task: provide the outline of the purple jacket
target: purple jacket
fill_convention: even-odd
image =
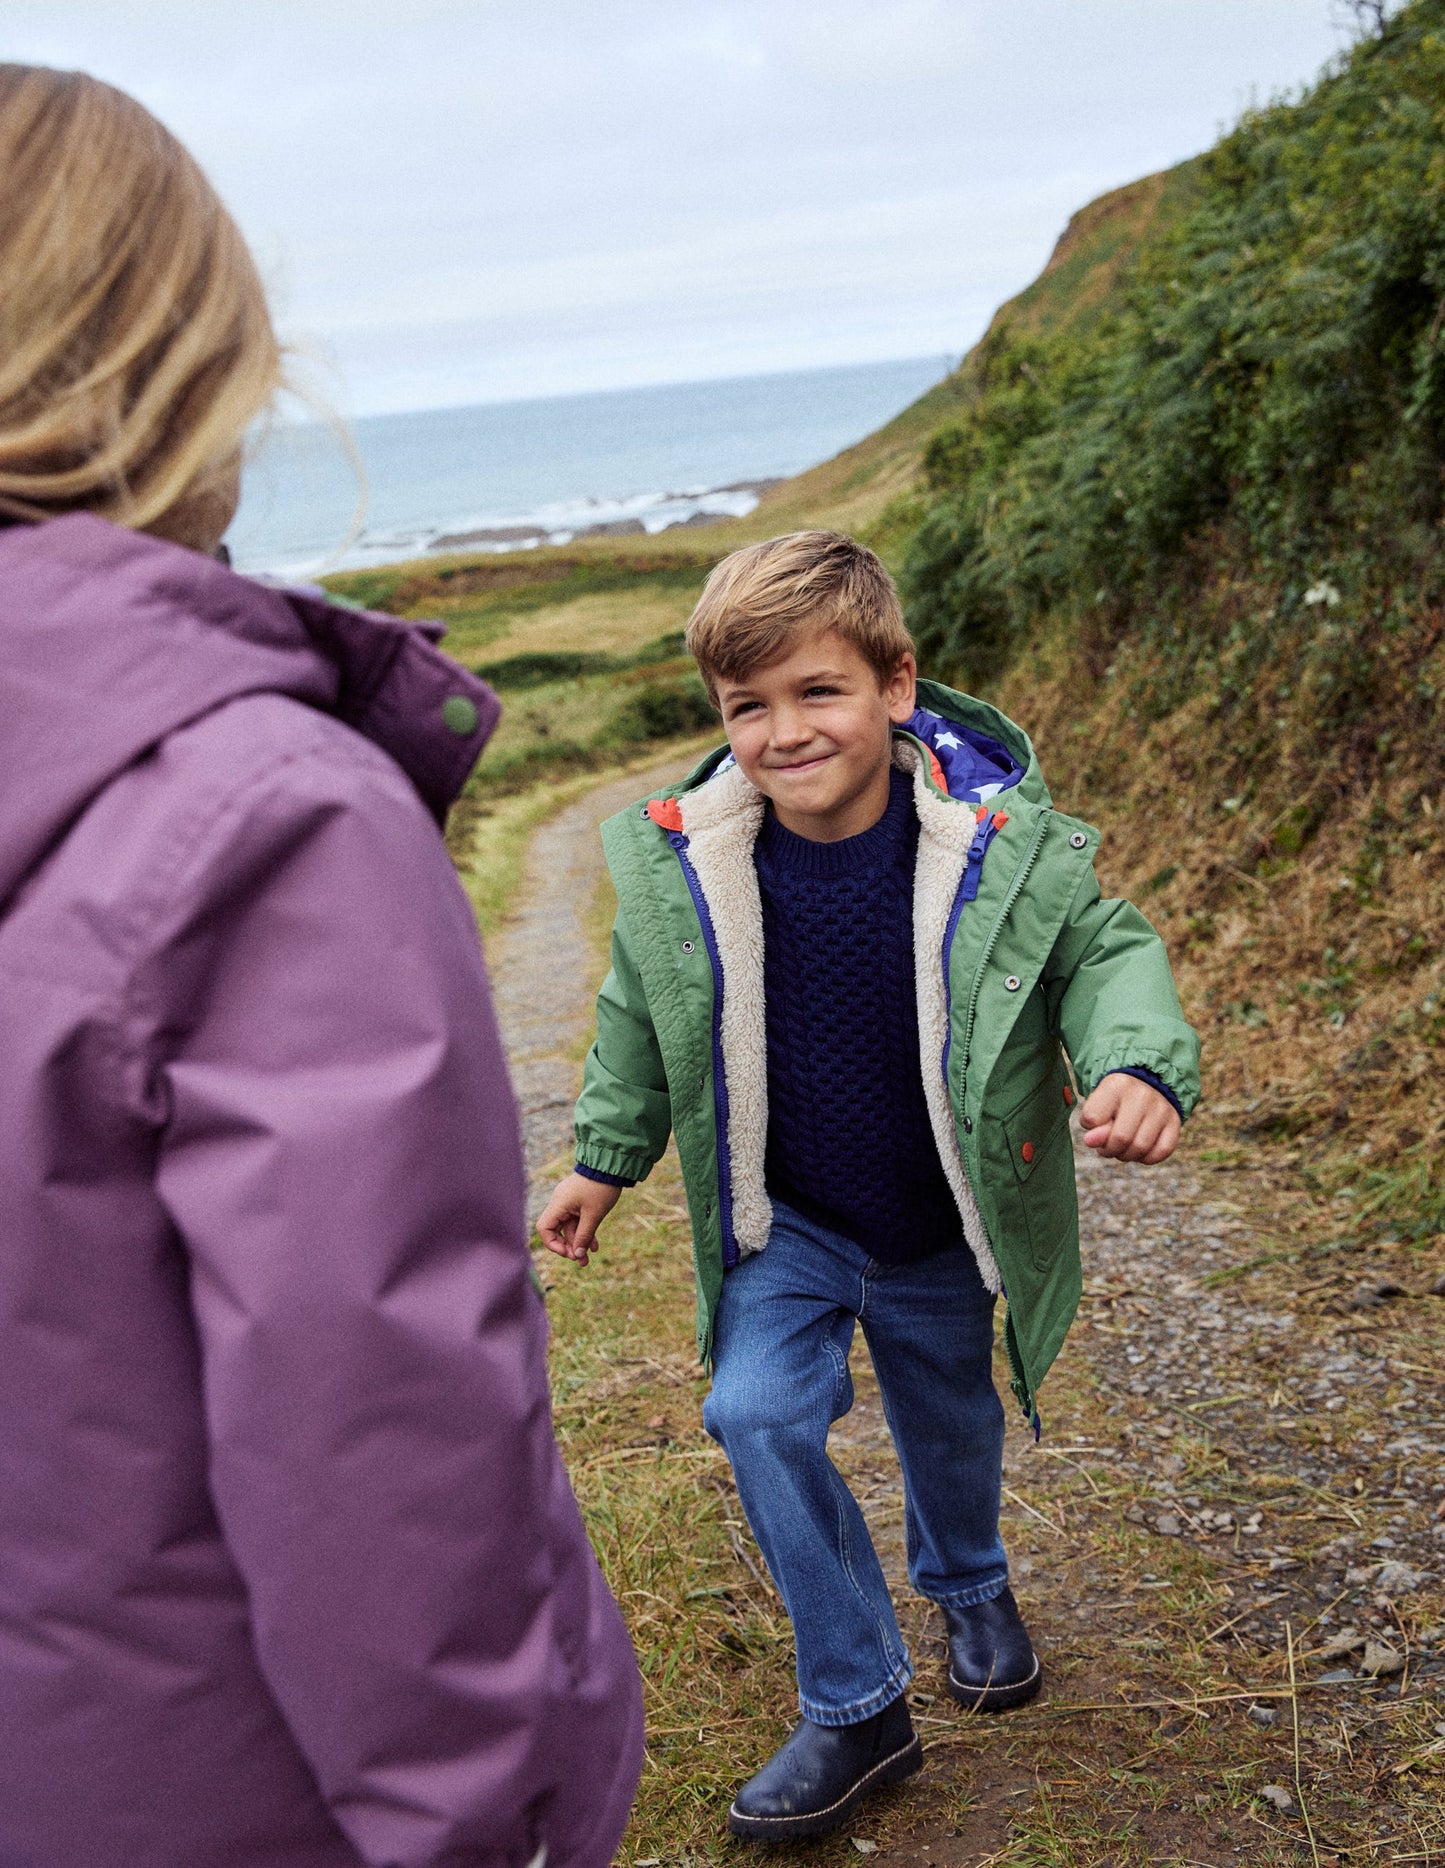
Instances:
[[[496,699],[412,626],[259,586],[198,555],[81,515],[0,532],[0,1868],[504,1868],[522,1868],[545,1843],[549,1868],[603,1868],[621,1832],[642,1762],[640,1685],[625,1631],[589,1547],[550,1429],[543,1309],[528,1276],[518,1126],[474,925],[436,827],[497,717]]]

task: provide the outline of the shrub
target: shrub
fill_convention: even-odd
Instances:
[[[670,682],[652,682],[637,689],[612,715],[598,737],[598,743],[635,744],[689,735],[717,722],[717,716],[698,677],[692,675]]]
[[[1060,609],[1157,642],[1175,702],[1183,685],[1248,683],[1261,661],[1296,663],[1300,701],[1330,731],[1352,720],[1382,616],[1407,585],[1417,606],[1439,592],[1438,549],[1445,450],[1445,0],[1416,0],[1334,64],[1310,93],[1250,114],[1197,164],[1141,251],[1112,315],[1049,340],[995,333],[977,360],[975,402],[935,438],[924,461],[931,502],[906,552],[900,578],[910,620],[929,659],[974,681],[993,679],[1038,619]],[[1189,603],[1203,546],[1274,582],[1281,603],[1210,639]]]

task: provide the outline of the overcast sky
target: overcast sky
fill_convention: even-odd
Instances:
[[[0,0],[0,57],[84,68],[136,93],[197,153],[256,247],[285,334],[330,364],[320,384],[348,415],[965,350],[995,306],[1036,274],[1072,210],[1102,191],[1203,149],[1244,107],[1309,80],[1341,43],[1333,0],[242,0]]]

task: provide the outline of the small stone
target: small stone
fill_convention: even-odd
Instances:
[[[1250,1705],[1247,1709],[1247,1715],[1250,1720],[1261,1726],[1273,1726],[1277,1721],[1278,1713],[1276,1708],[1256,1703]]]
[[[1182,1535],[1182,1527],[1179,1519],[1171,1513],[1166,1512],[1159,1515],[1154,1522],[1154,1528],[1158,1535],[1176,1537]]]
[[[1288,1790],[1278,1785],[1268,1784],[1262,1786],[1258,1794],[1261,1798],[1282,1813],[1291,1813],[1295,1808],[1294,1799]]]
[[[1426,1574],[1399,1560],[1389,1560],[1382,1564],[1375,1578],[1376,1586],[1386,1597],[1415,1592],[1427,1578]]]
[[[1383,1642],[1372,1640],[1366,1643],[1362,1664],[1362,1673],[1377,1678],[1392,1678],[1402,1673],[1406,1664],[1404,1658],[1395,1650]]]

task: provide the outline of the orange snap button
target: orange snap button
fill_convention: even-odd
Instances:
[[[1074,1094],[1071,1086],[1065,1085],[1063,1089],[1063,1099],[1066,1106],[1071,1106],[1074,1099]]]
[[[1022,1145],[1021,1152],[1022,1158],[1026,1164],[1032,1162],[1035,1152],[1034,1146],[1032,1142],[1026,1142]]]

